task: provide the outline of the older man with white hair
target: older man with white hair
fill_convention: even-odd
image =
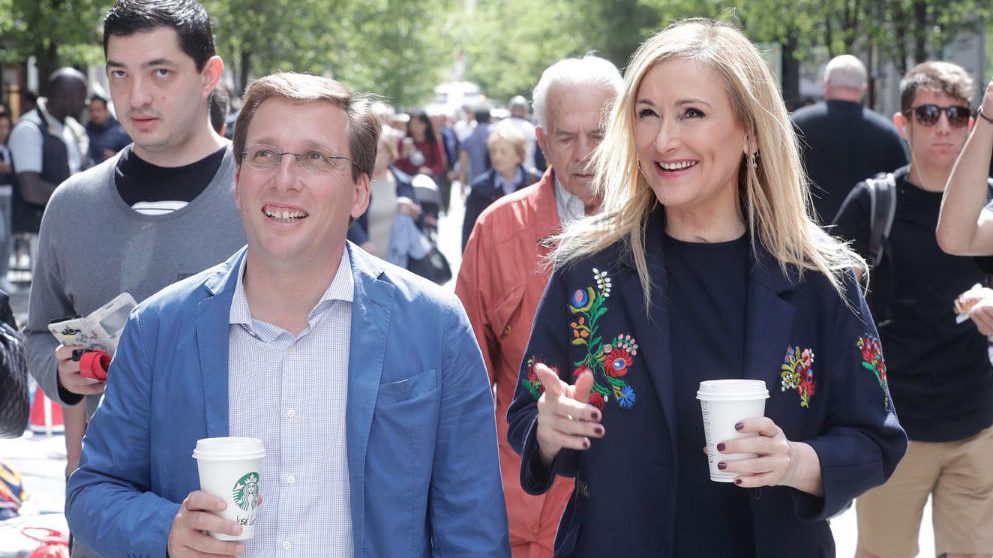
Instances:
[[[867,69],[857,57],[846,54],[834,58],[826,65],[824,77],[824,102],[797,110],[792,118],[800,137],[802,155],[811,182],[815,208],[822,223],[830,223],[848,193],[856,183],[866,178],[906,165],[907,156],[899,133],[887,118],[861,105],[867,86]]]
[[[536,138],[550,166],[538,183],[499,198],[480,215],[469,237],[455,290],[464,305],[483,354],[491,382],[495,386],[500,456],[513,557],[552,557],[554,539],[559,520],[573,489],[573,481],[559,477],[547,493],[536,497],[523,492],[520,481],[521,459],[508,444],[506,413],[514,394],[520,366],[536,309],[551,272],[542,263],[550,248],[545,240],[571,221],[599,211],[601,199],[592,190],[590,156],[603,137],[605,117],[624,84],[618,69],[607,60],[590,55],[562,60],[546,69],[534,91],[534,108],[538,123]]]

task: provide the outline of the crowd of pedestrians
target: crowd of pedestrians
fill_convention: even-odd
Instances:
[[[993,330],[993,80],[973,112],[977,80],[956,64],[934,60],[911,68],[900,83],[900,110],[889,119],[862,106],[868,73],[855,55],[837,56],[824,69],[824,102],[789,113],[759,50],[733,26],[708,20],[678,22],[646,40],[622,71],[599,56],[565,57],[545,69],[528,98],[512,97],[505,117],[487,101],[450,115],[432,108],[399,112],[330,78],[287,72],[260,77],[239,97],[224,87],[208,11],[195,0],[117,0],[102,23],[108,92],[91,91],[84,75],[69,67],[52,73],[34,107],[16,116],[0,107],[0,279],[22,249],[31,269],[30,309],[20,334],[12,328],[7,298],[0,296],[0,394],[0,432],[16,435],[25,424],[27,372],[65,413],[66,509],[74,556],[633,556],[809,557],[835,555],[828,519],[856,502],[859,558],[915,557],[924,503],[933,500],[936,553],[950,558],[993,557],[993,394],[989,343]],[[266,448],[254,539],[236,540],[245,526],[219,516],[225,499],[201,489],[192,450],[201,438],[257,437]],[[92,377],[79,362],[86,346],[60,343],[48,324],[92,313],[123,292],[139,303],[126,322],[105,380]],[[742,417],[734,427],[742,436],[707,447],[697,391],[702,382],[721,379],[760,380],[770,394],[762,417]],[[438,248],[438,223],[456,195],[463,198],[462,259],[452,292],[439,286],[453,275]],[[713,482],[711,462],[733,482]]]

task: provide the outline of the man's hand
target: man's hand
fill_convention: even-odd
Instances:
[[[570,385],[562,381],[553,371],[543,364],[537,363],[534,369],[545,390],[538,402],[537,430],[536,435],[542,461],[546,466],[551,464],[554,459],[563,448],[586,450],[591,446],[590,438],[601,438],[606,434],[603,426],[599,423],[601,419],[601,412],[588,402],[594,379],[590,371],[584,371],[576,380],[575,385]]]
[[[84,348],[80,346],[71,346],[59,345],[55,351],[55,357],[57,362],[59,379],[62,387],[69,392],[81,395],[99,394],[103,393],[106,385],[103,381],[82,377],[80,373],[80,363],[72,359],[73,350]]]
[[[421,208],[412,199],[405,197],[398,197],[396,202],[397,210],[401,214],[409,216],[415,219],[419,217],[421,213]]]
[[[207,533],[210,531],[235,536],[242,532],[242,527],[234,521],[226,519],[217,514],[226,507],[226,503],[219,498],[202,491],[195,491],[190,493],[181,505],[174,519],[167,543],[167,553],[170,558],[178,558],[210,556],[234,556],[244,551],[245,545],[236,541],[224,541],[216,540]]]

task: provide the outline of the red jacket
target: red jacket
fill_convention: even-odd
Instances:
[[[466,246],[456,286],[456,293],[464,305],[481,349],[491,382],[496,388],[496,406],[499,448],[512,547],[531,544],[530,556],[551,556],[555,533],[563,510],[572,492],[572,479],[558,477],[551,489],[542,496],[530,496],[522,490],[520,482],[521,459],[507,443],[507,411],[515,392],[521,361],[529,340],[533,318],[551,272],[543,263],[550,250],[540,242],[561,230],[555,200],[553,172],[549,169],[538,183],[498,199],[480,215]]]

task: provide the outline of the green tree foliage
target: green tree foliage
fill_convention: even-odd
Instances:
[[[352,1],[346,0],[298,0],[282,2],[267,0],[208,0],[206,4],[215,22],[215,35],[219,52],[239,77],[239,90],[245,86],[249,78],[277,71],[291,70],[333,76],[357,90],[379,93],[400,106],[424,103],[455,56],[450,39],[449,22],[459,6],[454,0],[425,0],[421,1],[387,0]]]
[[[59,67],[67,65],[81,65],[99,61],[102,57],[102,50],[100,24],[107,0],[0,0],[0,43],[3,47],[0,57],[4,62],[21,62],[31,56],[36,57],[40,75],[44,77]]]

